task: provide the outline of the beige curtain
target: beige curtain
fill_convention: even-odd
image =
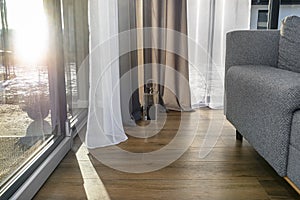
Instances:
[[[139,51],[135,50],[137,39],[136,35],[132,34],[133,35],[129,34],[130,30],[137,28],[137,19],[135,14],[136,8],[136,0],[118,0],[118,31],[123,37],[119,41],[119,48],[121,53],[123,49],[133,48],[127,52],[119,56],[120,70],[119,69],[120,77],[121,108],[123,123],[126,124],[134,124],[133,119],[140,120],[142,115],[141,110],[141,105],[139,95],[139,90],[136,90],[138,84],[135,78],[131,78],[127,83],[122,77],[129,73],[130,73],[130,77],[137,77],[138,75],[137,71],[133,70],[138,64],[138,52]],[[132,96],[129,101],[129,103],[126,97],[128,94]]]
[[[158,67],[154,67],[150,70],[145,70],[143,79],[145,84],[150,80],[154,80],[155,82],[164,83],[161,85],[154,85],[154,88],[158,90],[160,94],[162,103],[167,109],[176,110],[181,110],[186,111],[191,109],[190,96],[190,90],[188,84],[189,77],[188,64],[187,37],[180,37],[180,41],[176,35],[178,32],[187,36],[187,13],[186,0],[145,0],[137,4],[137,13],[141,13],[143,14],[136,17],[143,18],[142,27],[137,27],[139,28],[156,27],[161,28],[164,30],[173,30],[171,31],[159,31],[156,29],[151,30],[151,34],[148,33],[143,35],[143,43],[161,43],[153,46],[159,46],[163,45],[165,49],[143,49],[143,54],[139,54],[140,60],[142,60],[143,64],[160,65],[164,65],[172,68],[175,71],[166,71]],[[186,80],[186,82],[178,78],[177,73],[180,73]],[[167,51],[168,48],[174,49],[174,52]]]

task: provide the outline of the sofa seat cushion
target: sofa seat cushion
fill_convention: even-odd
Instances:
[[[286,172],[290,133],[290,128],[292,121],[292,116],[295,111],[300,108],[300,74],[293,72],[268,66],[250,66],[236,66],[230,67],[226,74],[226,114],[227,118],[243,135],[249,142],[271,165],[277,172],[280,176],[286,176]]]
[[[279,47],[278,66],[279,68],[296,72],[300,72],[300,17],[294,16],[290,16],[288,17],[287,17],[282,21],[280,33]]]

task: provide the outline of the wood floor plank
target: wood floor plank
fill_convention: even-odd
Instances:
[[[129,140],[115,147],[103,148],[89,151],[83,147],[78,136],[74,142],[73,150],[69,152],[55,171],[40,190],[34,199],[88,199],[101,199],[97,193],[106,197],[105,199],[120,200],[146,200],[150,199],[173,200],[192,200],[196,199],[227,200],[277,200],[281,199],[290,200],[300,199],[297,194],[270,166],[251,146],[246,140],[240,141],[235,141],[235,131],[231,124],[224,119],[223,111],[217,110],[201,109],[200,111],[188,113],[168,112],[166,122],[157,122],[163,129],[151,137],[144,139],[132,137],[129,133]],[[180,141],[165,153],[154,159],[152,165],[182,151],[182,145],[189,142],[191,136],[195,136],[186,152],[174,162],[166,167],[156,171],[141,174],[121,172],[105,165],[99,161],[99,155],[111,160],[111,164],[124,166],[128,168],[143,165],[138,162],[134,164],[132,158],[124,157],[128,152],[141,154],[145,155],[150,152],[158,152],[167,145],[171,143],[176,136]],[[184,134],[177,136],[180,122],[187,125],[182,129]],[[200,151],[209,153],[205,157],[200,157]],[[132,134],[139,134],[138,130],[130,129]],[[149,131],[156,131],[158,127],[149,128]],[[213,130],[221,130],[220,133]],[[199,123],[194,122],[199,119]],[[120,162],[125,158],[125,162]]]
[[[247,178],[246,179],[232,182],[234,181],[227,180],[223,181],[213,180],[171,180],[173,181],[162,180],[158,181],[154,180],[121,180],[117,182],[111,180],[104,183],[109,187],[108,191],[111,195],[111,199],[137,200],[140,199],[173,199],[178,200],[201,199],[205,200],[210,199],[221,200],[228,199],[233,200],[237,199],[242,200],[267,200],[268,196],[255,179]]]
[[[242,164],[238,165],[235,163],[213,162],[182,162],[178,161],[158,171],[141,174],[133,174],[122,172],[115,170],[111,170],[110,168],[103,165],[97,164],[94,165],[101,179],[139,179],[146,179],[150,180],[154,179],[161,180],[182,180],[186,179],[195,180],[207,180],[207,179],[224,181],[222,180],[233,179],[243,177],[254,177],[258,176],[263,177],[267,177],[270,175],[268,171],[261,170],[260,165],[256,164]]]
[[[47,200],[82,200],[87,199],[85,191],[83,187],[83,183],[71,182],[68,183],[57,181],[53,182],[47,182],[41,190],[37,193],[34,199]],[[51,188],[50,190],[47,188]]]

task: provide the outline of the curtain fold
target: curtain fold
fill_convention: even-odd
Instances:
[[[248,29],[251,4],[250,0],[156,0],[91,0],[89,5],[90,45],[90,75],[89,108],[86,142],[88,147],[92,148],[116,144],[127,139],[123,129],[123,125],[135,125],[135,120],[140,118],[139,110],[143,104],[144,93],[149,92],[148,83],[152,83],[153,89],[158,90],[161,97],[159,102],[169,109],[183,111],[188,111],[201,106],[208,106],[212,108],[222,108],[223,102],[223,92],[225,39],[226,31],[236,29]],[[136,29],[125,36],[121,34],[132,29]],[[131,50],[122,54],[125,47]]]
[[[120,74],[121,82],[120,86],[121,90],[121,107],[123,123],[125,125],[133,125],[135,124],[134,120],[141,120],[141,106],[139,98],[139,90],[133,88],[138,88],[138,83],[136,77],[138,77],[138,71],[133,69],[138,66],[138,54],[136,48],[137,36],[130,34],[130,30],[136,28],[136,22],[137,20],[135,16],[136,0],[118,0],[118,11],[119,29],[119,33],[125,37],[119,38],[119,49],[127,49],[128,52],[126,52],[122,55],[120,55],[120,61],[119,59],[120,67]],[[128,80],[124,80],[122,77],[129,75]]]
[[[120,103],[119,67],[119,50],[118,27],[118,4],[117,0],[90,0],[89,11],[90,41],[90,79],[89,102],[89,110],[86,136],[85,140],[88,148],[94,148],[117,144],[128,139],[123,130],[122,121]]]
[[[182,79],[178,79],[178,74],[182,75],[188,83],[189,77],[189,73],[187,57],[188,53],[187,42],[187,37],[177,37],[178,34],[187,35],[187,15],[186,0],[144,0],[143,3],[142,8],[137,8],[143,10],[143,27],[137,27],[140,28],[145,28],[143,38],[143,43],[148,44],[152,44],[153,47],[162,47],[162,49],[150,48],[144,48],[143,57],[144,65],[151,65],[151,68],[146,67],[144,73],[144,83],[146,84],[150,82],[159,83],[153,85],[154,89],[158,90],[162,100],[162,104],[168,109],[174,110],[185,111],[191,110],[189,87],[188,85],[183,83]],[[164,67],[159,67],[160,65],[169,67],[174,70],[168,70],[167,74]]]
[[[208,106],[208,107],[218,109],[223,107],[224,91],[224,76],[226,33],[233,30],[250,29],[250,18],[251,0],[232,0],[228,1],[224,0],[187,0],[188,35],[189,39],[188,45],[189,55],[189,67],[190,85],[192,96],[191,102],[193,108]]]
[[[188,83],[189,77],[187,43],[187,25],[186,0],[119,0],[119,13],[118,17],[121,24],[119,24],[119,33],[126,35],[120,39],[120,49],[129,48],[130,52],[120,56],[121,99],[122,118],[124,125],[135,125],[135,120],[142,119],[142,108],[145,102],[144,96],[148,89],[149,83],[155,91],[159,91],[160,97],[160,104],[164,105],[167,109],[182,111],[187,111],[191,110],[190,97],[190,91]],[[167,67],[171,69],[166,72]],[[182,76],[181,80],[178,76]]]

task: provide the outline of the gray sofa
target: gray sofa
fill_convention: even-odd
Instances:
[[[226,54],[225,91],[225,114],[227,118],[235,127],[237,131],[237,138],[245,138],[256,150],[274,169],[279,175],[283,177],[287,176],[295,184],[300,188],[300,17],[293,16],[283,19],[280,31],[276,30],[264,30],[234,31],[227,34]]]

